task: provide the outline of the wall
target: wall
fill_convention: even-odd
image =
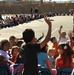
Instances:
[[[32,7],[34,11],[35,7],[38,7],[40,13],[43,12],[56,12],[54,13],[59,12],[64,12],[65,13],[69,11],[69,9],[74,9],[74,4],[69,3],[71,4],[67,3],[69,4],[64,3],[66,4],[61,3],[63,4],[23,4],[25,3],[19,4],[6,4],[2,3],[4,4],[0,4],[0,13],[12,14],[19,13],[30,13],[31,6]]]

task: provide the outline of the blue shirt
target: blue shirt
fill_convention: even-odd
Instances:
[[[45,60],[49,58],[48,57],[47,53],[41,52],[39,52],[37,58],[38,56],[38,64],[42,65],[40,66],[46,68]]]

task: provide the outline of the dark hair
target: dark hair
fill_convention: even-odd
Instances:
[[[57,47],[60,48],[64,51],[64,54],[69,55],[71,54],[73,50],[72,49],[69,45],[70,44],[63,44],[65,43],[61,44]]]
[[[41,50],[41,52],[43,52],[47,53],[46,46],[49,46],[46,44]]]
[[[54,39],[56,39],[56,37],[53,37],[49,39],[51,40],[49,41],[53,42]]]
[[[65,43],[61,44],[58,46],[58,48],[63,50],[64,51],[62,55],[60,56],[64,57],[64,64],[66,61],[68,57],[70,62],[71,62],[71,56],[73,52],[72,48],[67,44],[63,44]]]
[[[66,32],[62,32],[61,35],[62,33],[66,35]]]
[[[11,54],[13,54],[14,50],[14,49],[18,49],[18,53],[19,51],[19,47],[17,46],[13,46],[12,49]]]
[[[34,31],[31,29],[26,29],[23,33],[23,39],[25,42],[26,43],[30,42],[35,35]]]
[[[15,36],[10,36],[9,40],[10,39],[12,38],[15,39]]]
[[[22,44],[24,42],[22,40],[18,40],[16,43],[16,44],[19,48]]]
[[[4,39],[5,40],[1,40],[0,44],[0,48],[3,50],[4,49],[4,45],[7,43],[9,43],[10,46],[10,44],[8,40]]]
[[[74,35],[72,38],[73,42],[74,40]]]

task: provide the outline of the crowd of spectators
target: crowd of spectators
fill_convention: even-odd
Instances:
[[[66,37],[66,32],[62,32],[62,28],[64,27],[60,26],[58,33],[59,31],[59,40],[57,40],[55,36],[53,37],[51,37],[51,23],[49,19],[45,18],[45,20],[49,27],[50,28],[48,32],[48,35],[47,35],[45,40],[41,43],[40,41],[44,36],[44,34],[42,34],[42,36],[38,38],[38,41],[35,37],[33,32],[32,34],[30,31],[34,32],[30,29],[26,29],[23,33],[23,40],[14,36],[10,36],[9,40],[5,39],[1,40],[0,43],[0,65],[2,64],[6,64],[10,65],[15,64],[24,64],[24,66],[22,66],[22,72],[24,67],[25,69],[25,67],[26,66],[27,67],[26,68],[31,66],[32,65],[33,70],[30,69],[32,68],[30,68],[28,73],[27,71],[26,73],[29,74],[29,72],[34,73],[35,72],[31,72],[31,71],[35,70],[36,64],[32,64],[29,62],[27,62],[28,61],[32,59],[33,62],[33,60],[34,59],[30,58],[35,56],[31,56],[33,55],[37,56],[35,54],[38,53],[37,58],[38,59],[38,64],[42,65],[41,66],[41,68],[48,68],[50,71],[52,75],[58,75],[57,70],[60,68],[65,68],[63,67],[70,68],[74,68],[74,63],[73,59],[74,53],[74,32],[73,32],[74,30],[69,32],[69,37]],[[43,14],[37,15],[39,14],[32,16],[34,15],[27,15],[29,16],[23,15],[17,15],[9,17],[6,17],[6,19],[3,19],[1,14],[0,17],[0,27],[3,28],[10,27],[25,23],[29,22],[30,21],[34,21],[32,20],[43,18],[45,14],[41,13]],[[25,45],[28,51],[29,50],[31,51],[29,53],[25,50],[25,54],[23,51],[23,53],[19,50],[22,50],[26,48],[24,47]],[[52,44],[52,48],[49,48],[49,45],[47,44],[49,41],[49,39]],[[54,73],[52,69],[56,69],[56,73]],[[25,65],[25,64],[26,61],[28,64],[29,64],[28,66],[26,65]],[[27,57],[23,57],[25,56],[30,56],[28,57],[30,59],[27,59]],[[25,42],[24,46],[22,46],[22,44]],[[37,53],[33,54],[31,53],[31,52],[33,52],[33,53],[35,52]],[[35,50],[39,49],[38,52]],[[24,71],[23,75],[25,74],[25,70]],[[30,48],[34,50],[32,51],[33,50],[28,49]],[[35,62],[36,63],[37,63],[36,61],[34,60]],[[37,57],[33,58],[35,59]],[[28,42],[29,40],[29,44]],[[24,53],[24,56],[23,55]],[[28,71],[28,68],[27,70]]]
[[[58,13],[51,12],[47,13],[43,12],[42,13],[38,13],[24,14],[15,14],[10,16],[6,15],[5,17],[5,14],[3,19],[3,15],[0,14],[0,28],[2,29],[3,28],[16,26],[20,24],[27,23],[34,20],[44,18],[44,16],[52,17],[57,16],[61,16],[70,15],[74,15],[69,13],[56,12]]]
[[[27,23],[36,19],[39,19],[44,17],[44,14],[36,15],[32,15],[28,14],[24,15],[18,15],[14,14],[16,15],[6,16],[5,17],[7,18],[3,18],[1,14],[0,17],[0,28],[3,28],[16,26],[20,24]]]

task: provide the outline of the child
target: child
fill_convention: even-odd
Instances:
[[[19,54],[17,55],[16,62],[14,63],[19,63],[17,64],[23,63],[20,52],[21,45],[23,44],[23,40],[18,40],[16,44],[19,48]]]
[[[66,42],[70,39],[67,37],[66,36],[66,32],[63,31],[62,33],[62,28],[63,28],[61,24],[59,31],[59,40],[58,41],[59,43]]]
[[[48,68],[50,71],[51,72],[50,75],[51,75],[51,73],[53,74],[52,68],[50,63],[48,54],[47,53],[48,47],[47,43],[41,50],[42,51],[38,52],[38,64],[42,65],[41,66],[41,68]]]
[[[12,65],[14,63],[9,60],[10,57],[7,52],[9,50],[10,46],[10,44],[8,40],[3,40],[1,41],[0,50],[0,65],[5,66],[6,69],[8,73],[6,74],[11,75],[13,75],[11,73],[8,65]]]
[[[71,56],[73,51],[72,48],[67,44],[63,43],[58,46],[59,55],[56,59],[55,61],[56,69],[57,70],[60,68],[72,68],[71,62],[72,64]]]
[[[23,42],[22,40],[18,40],[16,43],[16,45],[20,48]]]
[[[9,60],[10,58],[10,57],[7,52],[10,48],[10,44],[8,40],[3,40],[1,41],[0,52],[0,61],[1,59],[0,64],[9,64],[10,65],[14,63]]]
[[[56,38],[57,37],[53,37],[49,40],[52,42],[52,48],[54,48],[55,58],[59,55],[58,52],[58,42]]]
[[[17,46],[13,46],[11,52],[12,50],[11,55],[12,53],[12,57],[11,61],[15,63],[16,61],[16,59],[19,53],[19,47]]]
[[[11,46],[16,46],[16,37],[14,36],[10,36],[9,39],[11,49],[13,47]]]
[[[54,53],[55,48],[50,48],[47,52],[47,53],[49,56],[49,61],[52,68],[53,70],[55,67],[55,56],[54,58],[55,53],[55,51]]]
[[[23,33],[23,39],[26,44],[24,45],[22,45],[21,50],[21,54],[23,59],[24,65],[24,70],[23,75],[38,75],[38,66],[37,53],[38,52],[42,49],[40,48],[43,48],[47,43],[50,39],[51,35],[51,31],[52,25],[50,21],[46,16],[45,18],[44,18],[46,22],[48,25],[48,32],[44,40],[39,44],[37,44],[37,39],[36,39],[34,31],[31,29],[26,29]]]
[[[18,58],[20,52],[19,51],[19,47],[17,46],[13,46],[12,49],[12,60],[11,58],[12,62],[16,63],[11,67],[15,68],[11,71],[13,71],[13,75],[15,75],[17,72],[18,75],[22,75],[23,66],[25,65],[21,64],[22,61],[20,56],[20,58]]]

